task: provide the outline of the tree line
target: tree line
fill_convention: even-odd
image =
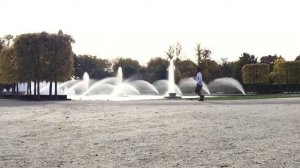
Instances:
[[[249,83],[249,78],[250,74],[243,71],[243,67],[246,72],[245,65],[252,64],[267,64],[269,69],[268,79],[269,83],[278,82],[282,75],[285,71],[280,71],[280,62],[286,62],[282,56],[273,55],[269,55],[261,57],[259,62],[257,57],[248,53],[242,53],[238,60],[229,62],[227,58],[222,58],[221,62],[219,63],[211,58],[212,51],[204,48],[199,44],[195,47],[195,61],[188,59],[184,59],[181,54],[182,47],[179,42],[174,46],[168,46],[165,56],[151,58],[149,62],[145,65],[141,65],[138,61],[130,58],[118,58],[111,60],[102,58],[98,56],[86,55],[75,55],[72,50],[72,45],[75,41],[70,35],[64,34],[61,30],[56,34],[50,34],[46,32],[21,34],[14,38],[12,35],[7,35],[0,39],[0,88],[1,93],[6,84],[11,84],[24,83],[28,83],[27,94],[39,96],[40,82],[45,81],[50,83],[49,88],[49,95],[52,96],[52,88],[54,83],[55,96],[57,93],[57,82],[61,82],[69,80],[73,78],[77,79],[82,77],[84,72],[89,72],[90,78],[101,79],[116,75],[118,67],[122,67],[124,78],[136,78],[145,80],[151,83],[157,80],[163,79],[167,79],[167,71],[169,64],[169,60],[173,60],[175,67],[175,81],[179,83],[180,79],[194,76],[196,72],[196,67],[199,66],[203,69],[204,82],[208,83],[216,78],[225,77],[231,77],[236,79],[241,83]],[[18,87],[12,87],[14,93],[18,94]],[[295,61],[300,61],[300,56],[296,56]],[[35,83],[32,91],[31,82]]]
[[[248,84],[300,84],[300,62],[299,58],[294,61],[286,61],[281,57],[280,57],[275,60],[271,61],[270,63],[264,62],[265,63],[248,64],[244,66],[243,66],[242,70],[243,76],[243,83]]]
[[[29,95],[34,94],[39,100],[40,92],[40,82],[43,81],[49,82],[49,94],[52,98],[52,85],[54,82],[55,92],[55,96],[57,96],[57,82],[62,82],[71,79],[74,72],[73,64],[74,64],[73,53],[71,44],[75,42],[70,35],[64,34],[61,30],[56,34],[50,34],[45,32],[39,33],[30,33],[18,35],[14,40],[13,45],[11,45],[12,35],[7,38],[1,39],[0,64],[0,83],[5,84],[13,84],[17,87],[12,87],[14,94],[18,95],[18,87],[17,83],[28,83],[27,94]],[[31,85],[32,81],[34,84],[32,92]]]
[[[111,61],[107,59],[102,59],[95,56],[87,55],[79,55],[75,56],[75,75],[77,78],[81,78],[84,72],[88,72],[91,78],[100,79],[110,76],[114,76],[117,69],[120,65],[123,69],[124,78],[128,78],[134,75],[150,82],[153,82],[160,79],[167,79],[169,60],[173,58],[175,67],[175,77],[177,82],[184,78],[195,76],[197,66],[200,66],[203,70],[203,74],[205,82],[208,83],[217,78],[224,77],[231,77],[237,79],[240,83],[248,84],[247,74],[243,74],[243,67],[246,65],[263,65],[268,64],[268,83],[280,83],[279,80],[284,72],[282,67],[284,63],[295,62],[300,62],[300,56],[296,57],[294,61],[286,61],[282,56],[270,55],[261,57],[260,60],[256,57],[247,53],[242,54],[237,61],[228,62],[226,58],[222,59],[220,64],[210,57],[211,51],[207,49],[202,49],[200,45],[197,45],[195,52],[195,56],[197,63],[189,59],[182,59],[180,56],[180,51],[177,51],[170,46],[166,52],[166,56],[151,58],[149,62],[144,66],[140,65],[138,61],[130,58],[118,58]]]

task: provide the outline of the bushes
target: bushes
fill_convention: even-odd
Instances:
[[[246,84],[264,84],[268,83],[283,84],[300,84],[300,62],[298,61],[288,61],[280,60],[280,59],[276,61],[275,60],[274,71],[270,73],[270,65],[268,64],[248,64],[244,65],[242,69],[243,79],[243,83]]]
[[[287,83],[290,84],[300,84],[300,62],[298,61],[289,61],[285,62],[284,66],[284,70],[286,75]]]
[[[298,61],[285,61],[281,59],[282,60],[279,60],[275,61],[274,70],[275,71],[271,73],[271,79],[277,84],[300,84],[300,62]]]
[[[243,66],[242,71],[243,83],[246,84],[260,84],[269,83],[270,65],[268,64],[247,64]]]
[[[243,66],[242,70],[243,78],[243,82],[245,87],[248,92],[268,93],[291,92],[295,92],[295,93],[299,92],[300,82],[300,61],[284,61],[283,59],[279,59],[275,61],[274,67],[274,71],[270,73],[270,68],[269,64],[248,64]]]

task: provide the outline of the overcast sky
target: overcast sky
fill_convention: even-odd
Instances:
[[[1,14],[0,38],[7,34],[15,35],[24,33],[45,31],[49,33],[57,33],[59,29],[73,37],[76,42],[73,46],[75,54],[86,54],[95,55],[102,58],[130,57],[144,63],[157,56],[164,56],[168,46],[180,41],[183,49],[182,54],[183,58],[195,59],[195,48],[198,43],[212,51],[211,57],[218,61],[222,58],[226,58],[230,61],[235,61],[244,51],[259,57],[270,54],[276,54],[281,55],[288,60],[294,60],[300,53],[300,23],[299,19],[300,13],[298,0],[0,0]]]

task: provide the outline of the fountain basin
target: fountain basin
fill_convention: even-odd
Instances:
[[[169,93],[169,97],[174,98],[172,97],[176,97],[176,93]]]
[[[169,95],[164,98],[171,99],[177,99],[182,97],[176,94],[178,93],[169,93],[167,94]]]

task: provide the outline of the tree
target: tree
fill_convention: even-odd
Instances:
[[[16,70],[15,63],[15,57],[14,48],[10,47],[6,47],[0,51],[0,83],[5,84],[13,84],[13,92],[14,94],[17,93],[18,95],[18,87],[16,92],[15,91],[15,87],[17,80]],[[2,88],[1,91],[2,93]]]
[[[284,65],[284,69],[286,76],[288,85],[289,84],[300,84],[300,62],[298,61],[286,61]]]
[[[273,71],[273,67],[276,60],[283,57],[279,56],[279,58],[277,55],[271,56],[273,55],[267,55],[269,56],[265,56],[261,57],[260,62],[261,63],[265,63],[270,65],[270,70]]]
[[[74,56],[74,60],[75,76],[77,78],[82,78],[82,77],[85,71],[86,72],[89,74],[90,78],[98,79],[102,79],[106,77],[112,76],[111,71],[110,69],[111,65],[110,61],[106,59],[97,58],[96,56],[86,55],[77,55],[79,56]]]
[[[234,78],[238,80],[238,81],[242,83],[242,67],[247,64],[257,63],[257,58],[253,55],[251,55],[247,53],[243,53],[241,57],[240,56],[238,62],[237,60],[237,65],[236,70],[234,76]]]
[[[203,60],[204,61],[205,61],[209,59],[212,59],[210,58],[211,52],[211,51],[207,49],[204,49],[202,54]]]
[[[34,81],[34,93],[39,99],[39,81],[50,81],[50,95],[52,88],[52,81],[56,82],[55,83],[55,94],[57,97],[57,81],[65,81],[71,78],[73,74],[73,54],[71,45],[74,41],[69,35],[63,34],[60,30],[59,34],[49,34],[45,32],[39,33],[24,34],[17,36],[14,45],[16,53],[16,67],[17,77],[18,81],[31,83],[31,81]]]
[[[9,34],[7,35],[5,35],[3,39],[6,41],[6,46],[10,46],[11,40],[13,40],[14,36],[13,36]]]
[[[12,47],[8,47],[1,50],[0,55],[0,83],[8,84],[12,84],[12,83],[16,82],[15,64],[15,59],[14,50]]]
[[[202,61],[203,56],[202,58],[203,50],[203,48],[202,50],[200,44],[197,44],[197,46],[195,50],[196,51],[197,61],[197,65],[201,65],[200,64]]]
[[[181,59],[180,55],[182,50],[182,46],[178,41],[175,47],[175,66],[178,70],[178,64],[181,60]]]
[[[209,59],[206,60],[202,62],[201,62],[199,66],[202,68],[203,79],[206,83],[210,83],[209,82],[216,78],[219,78],[221,75],[219,70],[219,66],[216,61]]]
[[[272,73],[271,74],[271,78],[272,82],[280,84],[288,83],[287,82],[284,66],[285,62],[284,58],[275,60],[274,64],[274,68]]]
[[[195,50],[196,51],[197,61],[198,65],[203,64],[203,62],[204,62],[209,59],[210,59],[211,51],[207,49],[202,49],[200,44],[197,44],[197,46]]]
[[[186,78],[195,76],[197,66],[193,61],[189,60],[182,60],[184,61],[180,61],[178,64],[178,68],[181,74],[182,79],[183,78]]]
[[[208,83],[209,82],[214,79],[221,76],[219,70],[218,71],[219,66],[213,59],[212,61],[210,56],[212,52],[210,50],[206,49],[202,49],[200,45],[201,44],[198,44],[195,50],[196,51],[197,61],[197,66],[201,67],[204,81]]]
[[[43,80],[45,80],[50,82],[49,94],[52,96],[52,82],[54,82],[55,86],[55,95],[57,99],[57,82],[61,82],[65,81],[70,80],[74,73],[74,61],[73,56],[74,54],[72,50],[72,43],[74,43],[75,42],[73,38],[69,35],[65,34],[60,30],[57,34],[50,34],[46,40],[48,41],[48,44],[42,46],[44,52],[41,54],[46,55],[48,55],[44,58],[46,62],[44,62],[48,65],[47,69],[45,66],[45,75],[49,76]],[[41,36],[44,34],[42,33],[39,35]]]
[[[116,74],[117,72],[119,67],[121,67],[123,72],[123,76],[124,78],[128,78],[135,74],[139,73],[142,68],[138,61],[130,58],[118,58],[113,61],[113,70]]]
[[[4,39],[0,38],[0,51],[4,48],[5,44],[5,43]]]
[[[296,57],[295,60],[296,61],[300,61],[300,55]]]
[[[165,79],[167,79],[168,75],[167,70],[169,65],[169,61],[166,59],[164,59],[159,57],[155,57],[157,58],[152,58],[148,63],[146,69],[147,78],[146,78],[150,83],[154,82],[158,80]]]
[[[166,54],[168,58],[168,59],[173,60],[171,59],[175,59],[175,62],[180,60],[181,58],[180,59],[180,54],[182,50],[182,47],[180,43],[178,41],[175,46],[169,46],[168,51],[167,49]]]
[[[221,58],[221,64],[219,66],[220,74],[221,76],[219,77],[234,77],[235,72],[237,68],[235,67],[237,67],[237,63],[235,62],[228,62],[228,59],[226,58]]]
[[[40,47],[38,39],[38,34],[34,33],[30,34],[23,34],[16,37],[14,45],[16,53],[16,66],[17,78],[19,82],[28,82],[34,81],[34,95],[39,95],[39,88],[38,81],[40,81],[40,74],[41,70],[40,70],[43,65],[41,65],[41,60]]]
[[[179,69],[178,70],[178,65],[181,60],[180,55],[182,48],[181,44],[178,41],[175,46],[169,46],[169,48],[167,52],[166,53],[167,56],[170,61],[174,61],[173,62],[175,65],[175,82],[178,82],[181,78],[181,73]]]
[[[270,65],[265,63],[261,63],[259,64],[248,64],[244,65],[242,69],[243,79],[243,83],[246,84],[262,84],[269,83]]]

